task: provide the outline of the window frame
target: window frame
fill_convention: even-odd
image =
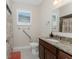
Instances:
[[[27,10],[17,10],[17,24],[20,25],[31,25],[32,21],[32,12]],[[29,22],[25,22],[27,23],[19,21],[19,13],[23,13],[21,12],[26,13],[30,13],[30,22],[28,23]]]

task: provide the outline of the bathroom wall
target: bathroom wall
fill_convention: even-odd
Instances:
[[[70,14],[72,14],[72,3],[71,2],[59,8],[60,16],[60,17],[63,16]]]
[[[51,29],[50,20],[51,22],[51,18],[53,7],[52,0],[44,0],[40,7],[41,11],[40,9],[41,12],[40,17],[41,22],[40,27],[40,32],[39,36],[47,36],[45,37],[49,36],[49,34],[51,30],[50,27]]]
[[[29,38],[25,35],[25,32],[24,34],[22,30],[25,29],[30,36],[31,34],[32,40],[36,40],[38,38],[39,28],[40,20],[39,22],[40,19],[39,18],[40,10],[39,12],[39,7],[38,6],[34,6],[26,4],[16,3],[14,3],[13,6],[13,23],[14,27],[13,25],[14,37],[14,45],[15,49],[17,47],[24,47],[28,46],[29,42]],[[16,24],[18,23],[16,22],[17,18],[17,10],[21,10],[20,9],[32,11],[32,24],[29,26],[25,25],[25,26],[20,25],[22,26]]]

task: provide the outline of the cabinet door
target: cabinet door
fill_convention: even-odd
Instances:
[[[69,55],[61,51],[59,51],[58,58],[59,59],[71,59],[73,58]]]
[[[44,47],[43,46],[39,44],[39,55],[40,59],[44,59]]]
[[[56,56],[49,51],[50,50],[45,49],[45,59],[56,59]]]

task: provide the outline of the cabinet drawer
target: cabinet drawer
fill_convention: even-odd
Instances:
[[[40,39],[39,42],[39,43],[49,50],[51,52],[56,55],[56,53],[57,49],[55,47],[48,43]]]
[[[61,51],[59,51],[58,55],[58,59],[72,59],[72,56],[69,55]]]

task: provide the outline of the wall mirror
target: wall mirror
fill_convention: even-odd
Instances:
[[[54,9],[52,13],[51,20],[51,28],[52,32],[58,32],[59,30],[58,31],[59,26],[58,28],[59,22],[59,13],[57,9]]]
[[[68,14],[68,15],[60,17],[60,22],[59,27],[59,31],[62,32],[68,33],[72,33],[72,14]]]
[[[51,23],[51,29],[54,35],[57,35],[71,38],[72,36],[72,3],[68,3],[68,4],[62,6],[53,10],[51,21],[52,25]]]

